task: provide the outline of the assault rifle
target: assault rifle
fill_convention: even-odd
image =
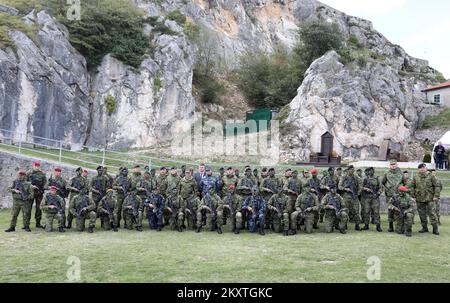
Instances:
[[[133,217],[134,223],[138,223],[139,212],[138,211],[137,200],[135,195],[131,195],[128,197],[131,197],[131,204],[133,213]]]
[[[333,206],[335,210],[336,216],[338,216],[341,211],[342,210],[338,207],[337,200],[335,197],[336,196],[330,195],[328,201],[327,200],[328,205],[329,205]]]
[[[398,209],[402,218],[403,218],[407,215],[404,212],[403,208],[401,206],[400,202],[395,194],[392,198],[393,200],[393,201],[392,205]]]
[[[49,194],[48,196],[47,194],[48,200],[48,205],[51,206],[51,205],[56,206],[58,214],[64,215],[64,211],[61,204],[56,196]]]
[[[29,199],[29,195],[26,191],[24,185],[22,181],[16,181],[18,180],[14,181],[14,189],[20,191],[21,199],[21,200],[26,201]]]
[[[104,198],[102,198],[101,202],[104,208],[107,210],[109,219],[110,221],[111,227],[115,228],[114,219],[113,211],[112,210],[105,196]]]
[[[366,178],[364,181],[363,187],[364,187],[370,190],[371,193],[374,198],[377,199],[379,196],[380,195],[378,191],[372,183]]]
[[[308,181],[309,187],[315,190],[315,192],[318,198],[320,199],[320,193],[321,195],[320,191],[319,184],[318,182],[313,182],[313,178],[310,178]]]
[[[297,180],[291,179],[288,184],[288,187],[289,193],[294,195],[297,196],[299,195],[299,191],[297,182],[294,182]]]
[[[98,178],[97,177],[94,188],[99,194],[101,199],[102,198],[106,196],[106,194],[102,187],[101,180]]]
[[[30,176],[31,184],[36,187],[38,188],[36,189],[35,189],[38,193],[42,195],[44,194],[44,190],[43,186],[39,185],[37,179],[35,178],[37,177],[32,174]]]
[[[353,200],[356,200],[357,198],[357,194],[356,185],[353,177],[350,177],[348,175],[345,181],[345,185],[344,188],[352,190],[351,191],[351,192]]]
[[[88,195],[84,195],[81,200],[81,202],[77,210],[77,219],[80,219],[82,214],[84,211],[84,209],[88,207],[89,196]]]
[[[67,193],[66,189],[61,186],[61,184],[54,179],[52,178],[50,178],[49,182],[49,186],[53,186],[57,187],[57,192],[60,197],[65,198],[67,197]]]

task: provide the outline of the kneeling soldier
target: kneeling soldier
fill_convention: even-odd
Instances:
[[[41,210],[45,213],[46,217],[46,223],[45,228],[46,232],[53,232],[53,221],[57,218],[59,228],[59,232],[65,232],[64,227],[64,220],[63,199],[57,195],[57,186],[50,186],[50,192],[45,194],[41,203]]]
[[[30,225],[30,219],[31,215],[34,192],[31,182],[26,182],[26,172],[20,170],[18,179],[14,181],[12,186],[8,191],[12,192],[13,200],[12,217],[9,229],[5,230],[5,232],[11,232],[15,231],[16,222],[21,209],[23,218],[24,230],[28,232],[31,232],[29,225]]]
[[[265,227],[265,215],[267,206],[265,201],[259,196],[259,192],[258,187],[254,186],[252,189],[252,195],[246,198],[243,205],[242,209],[248,212],[247,219],[248,217],[248,224],[250,233],[255,233],[258,228],[260,235],[265,235],[264,229]]]
[[[215,186],[214,184],[210,184],[208,188],[207,192],[205,192],[197,212],[197,228],[196,233],[200,232],[202,227],[202,216],[204,212],[206,215],[206,228],[212,231],[216,230],[215,226],[216,222],[217,213],[217,209],[222,202],[220,198],[216,193]],[[222,233],[221,229],[217,229],[218,233]]]
[[[326,233],[332,233],[337,225],[340,233],[346,234],[346,227],[348,220],[348,211],[344,204],[341,196],[337,192],[336,187],[333,187],[324,197],[321,204],[325,212],[324,216],[325,230]]]
[[[283,190],[275,193],[269,200],[267,204],[267,208],[271,211],[271,215],[274,232],[279,233],[283,230],[283,235],[288,237],[290,225],[289,222],[293,207],[292,208],[290,203],[291,199],[286,195],[285,195]]]
[[[296,211],[292,215],[292,222],[293,226],[291,227],[296,227],[297,221],[298,219],[298,215],[302,215],[304,220],[305,230],[308,234],[312,233],[317,219],[320,208],[320,206],[318,198],[313,187],[306,186],[305,190],[297,199],[295,206]]]
[[[144,205],[150,229],[156,229],[160,232],[163,227],[163,215],[164,205],[165,201],[163,196],[159,194],[159,187],[154,187],[151,194],[144,203]]]
[[[142,221],[143,203],[141,199],[137,194],[136,188],[133,188],[131,192],[127,195],[123,202],[122,208],[125,228],[131,230],[133,229],[133,225],[136,225],[136,231],[142,231]],[[117,210],[116,215],[117,217]]]
[[[82,232],[85,228],[85,223],[86,219],[89,219],[88,233],[92,233],[95,225],[96,215],[95,208],[95,203],[91,196],[88,195],[88,189],[82,189],[78,195],[74,197],[69,208],[69,212],[71,213],[73,218],[76,218],[76,222],[78,231]]]
[[[412,237],[412,224],[414,217],[415,205],[414,201],[408,193],[408,188],[405,186],[401,186],[399,189],[399,196],[394,195],[388,202],[388,209],[393,211],[394,215],[395,223],[395,231],[399,234],[404,234],[408,237]]]
[[[218,232],[222,233],[221,227],[225,219],[229,218],[231,222],[231,226],[232,230],[235,234],[239,234],[242,227],[242,215],[241,211],[242,205],[242,199],[235,192],[236,185],[232,183],[228,185],[227,193],[222,202],[219,206],[217,210],[217,218]]]
[[[102,223],[101,225],[105,230],[109,230],[113,229],[114,233],[118,231],[117,226],[117,216],[115,215],[116,203],[116,197],[114,196],[114,192],[111,188],[107,190],[106,196],[101,199],[97,208],[97,212]]]

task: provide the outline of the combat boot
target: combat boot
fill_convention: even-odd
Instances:
[[[118,230],[116,226],[114,224],[112,227],[114,232],[118,232]]]
[[[217,228],[217,232],[218,234],[222,234],[222,230],[220,226],[218,227]]]
[[[265,235],[264,228],[265,227],[260,227],[259,234],[263,236]]]
[[[389,227],[388,232],[390,232],[390,233],[394,232],[394,229],[393,222],[389,222]]]
[[[410,229],[408,229],[405,234],[407,238],[408,237],[412,237],[412,230]]]
[[[65,231],[63,226],[60,226],[59,228],[59,232],[62,233],[66,232]]]
[[[366,231],[370,229],[368,224],[365,224],[364,228],[362,229],[365,231]]]
[[[288,230],[284,230],[283,232],[283,236],[288,236],[289,234]]]
[[[162,231],[160,230],[162,230],[160,226],[158,226],[157,231],[160,232]]]
[[[360,224],[355,224],[355,230],[357,231],[361,231],[361,229],[359,225]]]
[[[25,226],[24,229],[26,232],[31,232],[31,228],[30,230],[29,226]]]
[[[240,229],[236,228],[235,232],[233,233],[237,235],[240,234]]]
[[[427,225],[422,225],[422,229],[418,232],[421,233],[428,233],[429,231]]]
[[[11,227],[8,229],[4,231],[8,233],[11,232],[15,232],[15,227]]]
[[[290,230],[290,235],[296,235],[297,234],[297,230],[293,229],[295,230]]]
[[[94,232],[93,227],[94,226],[89,226],[88,229],[88,233],[93,233]]]
[[[378,224],[376,226],[376,231],[378,232],[382,232],[381,226],[382,225]]]
[[[71,229],[72,227],[72,223],[70,220],[67,224],[66,229]]]
[[[438,225],[433,225],[433,234],[436,235],[440,235],[439,231],[438,230]]]
[[[341,228],[343,229],[339,229],[339,230],[341,234],[346,234],[347,233],[345,229]]]
[[[137,231],[142,232],[143,230],[141,226],[137,226],[136,229]]]
[[[43,229],[44,229],[44,226],[41,225],[39,220],[38,222],[37,220],[36,224],[36,228]]]
[[[318,230],[319,228],[317,224],[318,223],[314,224],[313,225],[313,229]]]
[[[197,228],[196,233],[200,233],[202,228],[201,226]]]
[[[181,226],[178,227],[178,232],[182,232],[183,231],[183,227]]]
[[[344,229],[347,230],[348,230],[348,225],[346,223]]]

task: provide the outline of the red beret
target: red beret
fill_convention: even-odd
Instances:
[[[235,188],[235,184],[231,183],[233,184],[231,184],[227,187],[230,189],[234,189]]]
[[[400,186],[399,189],[399,191],[404,192],[408,191],[408,187],[404,186]]]
[[[311,174],[317,174],[318,170],[317,172],[317,169],[312,169],[311,172]]]
[[[54,169],[56,173],[57,172],[61,172],[62,170],[62,169],[58,167]]]
[[[26,172],[22,170],[20,172],[19,170],[19,175],[24,176],[26,176]]]
[[[51,186],[50,189],[53,190],[57,190],[57,187],[55,186]]]
[[[38,161],[37,161],[32,164],[35,166],[40,167],[41,165],[42,164]]]
[[[84,173],[88,173],[88,170],[86,169],[83,170]]]

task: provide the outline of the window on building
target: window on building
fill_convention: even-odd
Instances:
[[[439,94],[435,95],[434,94],[434,98],[433,103],[438,104],[442,103],[441,102],[441,95]]]

